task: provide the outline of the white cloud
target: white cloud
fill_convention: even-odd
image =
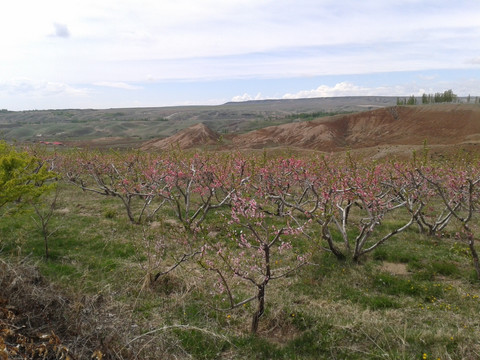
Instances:
[[[476,65],[479,64],[480,64],[480,55],[479,57],[475,57],[468,60],[467,63]]]
[[[255,100],[262,100],[264,99],[261,94],[262,93],[259,93],[254,97],[246,93],[245,93],[242,95],[234,96],[231,101],[236,102],[241,102]]]
[[[322,85],[315,89],[308,90],[304,90],[294,93],[288,93],[282,96],[283,99],[316,98],[314,97],[331,97],[354,96],[405,96],[412,95],[419,96],[425,93],[431,93],[436,92],[431,89],[427,90],[414,83],[403,85],[396,85],[372,87],[368,87],[356,85],[350,82],[341,82],[334,85],[335,86]]]
[[[453,2],[433,0],[363,0],[297,0],[177,0],[173,1],[137,0],[86,0],[80,1],[46,0],[42,1],[17,0],[5,2],[2,8],[3,19],[0,23],[0,33],[4,34],[0,56],[0,80],[11,77],[19,78],[44,79],[43,85],[21,84],[9,87],[30,94],[48,91],[47,82],[64,93],[88,90],[65,84],[95,84],[91,91],[107,93],[109,88],[146,91],[149,85],[135,86],[148,80],[149,84],[182,81],[272,79],[288,79],[305,76],[343,75],[334,79],[350,80],[349,74],[362,74],[451,69],[468,69],[475,71],[480,63],[480,25],[480,2],[468,0]],[[284,97],[337,96],[341,94],[388,93],[391,89],[367,88],[347,82],[331,86],[323,86],[297,93],[287,93]],[[256,100],[259,95],[242,94],[234,97],[234,101]],[[186,95],[183,90],[176,93],[177,102],[184,101]],[[267,91],[250,87],[237,93]],[[211,95],[230,98],[234,93]],[[285,86],[276,95],[289,92]],[[59,42],[57,37],[69,38]]]
[[[22,11],[28,0],[17,0],[7,6],[5,20],[0,25],[0,30],[14,39],[6,39],[17,49],[32,48],[32,39],[40,57],[56,58],[71,65],[67,55],[75,54],[75,61],[65,73],[90,78],[96,76],[98,81],[102,70],[113,75],[107,81],[131,81],[126,78],[140,62],[225,57],[254,54],[270,54],[271,59],[250,59],[251,66],[246,66],[248,61],[239,65],[243,76],[258,75],[250,72],[250,68],[269,68],[272,64],[276,74],[291,73],[294,65],[300,67],[310,60],[323,64],[310,72],[316,74],[323,72],[344,73],[346,66],[338,66],[338,58],[345,57],[356,73],[368,71],[391,71],[403,63],[410,70],[423,69],[435,59],[437,68],[447,68],[459,61],[452,62],[453,55],[445,58],[445,48],[458,59],[471,57],[471,53],[480,49],[478,44],[480,7],[475,1],[437,5],[434,1],[409,1],[401,6],[395,1],[365,1],[301,0],[294,2],[283,0],[201,0],[154,1],[150,0],[97,1],[65,2],[58,0],[46,0],[32,5],[27,15]],[[55,22],[59,18],[75,30],[75,37],[70,40],[71,48],[49,47],[32,37],[32,33],[42,33],[45,21],[55,26],[56,36],[69,36],[69,27]],[[190,64],[176,67],[175,73],[168,73],[168,78],[181,78],[185,71],[192,72]],[[298,50],[307,50],[306,61],[285,62],[285,57],[292,58]],[[229,62],[230,58],[225,58],[219,66],[215,64],[216,71],[233,67]],[[195,68],[195,78],[201,77],[203,68]],[[114,72],[110,70],[111,62],[121,63]],[[148,68],[144,71],[158,77],[157,73]],[[12,29],[19,29],[22,34],[12,33]],[[90,66],[92,58],[99,66]],[[13,49],[5,53],[19,53]],[[355,47],[356,53],[348,52]],[[72,71],[76,67],[83,71]],[[371,56],[361,56],[360,52]],[[143,80],[137,77],[134,82]]]
[[[17,78],[6,81],[0,82],[0,94],[7,96],[25,96],[37,98],[57,96],[62,95],[70,97],[83,97],[89,95],[89,89],[74,87],[65,83],[44,81],[36,81],[26,78]]]
[[[288,93],[281,98],[286,99],[311,98],[316,97],[324,97],[347,96],[372,95],[372,89],[359,86],[349,82],[342,82],[338,83],[332,87],[326,85],[322,85],[315,89],[307,90],[303,90],[296,93]]]
[[[59,95],[60,94],[77,97],[81,97],[86,96],[90,93],[86,88],[78,88],[67,84],[55,82],[47,82],[42,84],[40,90],[44,92],[42,93],[47,96]]]
[[[113,82],[103,81],[101,82],[96,82],[92,85],[98,86],[115,88],[129,90],[138,90],[143,88],[138,86],[128,84],[124,82]]]
[[[314,89],[302,90],[295,93],[287,93],[280,97],[283,99],[297,99],[306,98],[329,97],[356,96],[404,96],[413,94],[418,96],[424,93],[424,89],[418,87],[414,84],[410,85],[398,86],[400,85],[393,86],[365,87],[349,82],[340,82],[333,86],[321,85]],[[272,97],[267,97],[263,96],[259,93],[254,97],[247,93],[242,95],[234,96],[231,101],[240,102],[254,100],[263,100]]]
[[[431,80],[438,78],[438,74],[430,78],[429,76],[417,76],[425,81],[419,83],[416,79],[408,83],[377,86],[369,87],[356,84],[348,81],[340,82],[332,86],[326,85],[321,85],[313,89],[303,90],[293,93],[287,93],[282,96],[276,96],[272,97],[259,94],[254,97],[246,93],[233,97],[231,101],[235,101],[239,102],[253,100],[260,100],[277,98],[286,99],[297,99],[306,98],[329,97],[358,96],[398,96],[402,97],[411,95],[420,96],[424,94],[432,94],[438,92],[442,92],[448,89],[453,89],[458,96],[475,95],[479,94],[478,79],[463,80],[457,81],[438,81],[432,82]]]

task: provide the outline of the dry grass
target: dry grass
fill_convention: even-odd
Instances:
[[[59,359],[67,354],[72,358],[90,358],[94,353],[110,354],[103,359],[123,359],[129,358],[128,351],[121,355],[115,351],[117,344],[123,342],[122,333],[128,326],[124,319],[120,316],[125,310],[124,305],[120,305],[107,295],[101,294],[94,296],[79,296],[79,294],[65,294],[64,290],[47,281],[38,271],[37,267],[27,261],[11,262],[0,260],[0,285],[5,303],[4,307],[15,314],[8,322],[3,322],[4,330],[4,340],[11,359],[15,359],[13,348],[22,340],[31,347],[21,346],[18,352],[18,358],[33,356],[46,344],[50,345],[48,359]]]

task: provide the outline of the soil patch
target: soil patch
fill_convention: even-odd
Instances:
[[[381,269],[382,271],[387,272],[393,275],[408,275],[407,266],[406,264],[400,263],[383,262]]]

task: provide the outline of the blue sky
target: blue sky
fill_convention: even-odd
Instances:
[[[19,110],[59,108],[97,108],[202,104],[206,105],[255,99],[365,95],[409,96],[452,89],[459,95],[480,96],[480,1],[380,0],[254,0],[16,0],[3,5],[0,26],[0,108]]]

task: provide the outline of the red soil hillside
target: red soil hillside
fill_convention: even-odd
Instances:
[[[429,145],[451,146],[461,144],[473,144],[480,143],[480,106],[472,104],[439,104],[433,105],[390,107],[359,113],[329,117],[307,122],[298,122],[269,127],[239,135],[232,134],[228,136],[229,145],[222,145],[221,148],[255,149],[267,147],[281,147],[286,146],[294,148],[328,151],[369,148],[376,146],[419,146],[426,140]],[[174,136],[160,140],[153,140],[144,144],[142,149],[166,149],[177,146],[183,149],[208,145],[219,144],[219,135],[211,130],[203,124],[198,124],[183,130]]]
[[[182,149],[187,149],[189,148],[207,145],[213,145],[218,143],[219,135],[202,123],[199,123],[180,131],[176,134],[167,138],[159,140],[153,140],[146,143],[142,146],[141,150],[158,149],[169,149],[173,147],[178,147]]]
[[[288,146],[328,151],[340,150],[346,148],[361,148],[382,145],[419,145],[425,140],[430,144],[456,144],[468,142],[480,142],[480,106],[460,104],[382,108],[377,110],[322,119],[310,122],[294,123],[266,128],[237,136],[233,139],[233,143],[236,147],[245,148],[258,148],[268,146]]]

